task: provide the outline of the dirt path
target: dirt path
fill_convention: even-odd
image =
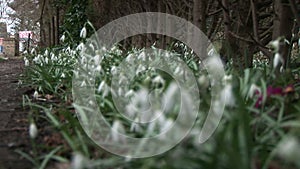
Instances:
[[[18,88],[18,79],[23,70],[24,64],[22,60],[18,59],[12,59],[5,61],[0,61],[0,169],[31,169],[32,167],[28,161],[20,157],[15,151],[17,149],[28,149],[30,146],[29,142],[28,129],[28,124],[27,119],[28,113],[22,109],[22,96],[27,89],[22,88]]]

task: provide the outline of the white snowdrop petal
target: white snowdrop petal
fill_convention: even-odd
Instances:
[[[38,93],[36,90],[33,95],[33,98],[36,99],[37,99],[39,94]]]
[[[80,37],[82,38],[86,38],[87,34],[87,32],[86,27],[83,27],[80,33]]]
[[[35,123],[31,123],[29,127],[29,132],[30,138],[35,139],[37,137],[38,131],[37,127]]]

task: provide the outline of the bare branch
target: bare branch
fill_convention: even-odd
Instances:
[[[296,5],[294,0],[289,0],[290,6],[291,8],[295,18],[296,18],[296,23],[297,21],[298,26],[300,26],[300,18],[298,14],[299,11],[296,9]]]

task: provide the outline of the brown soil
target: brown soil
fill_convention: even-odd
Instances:
[[[10,59],[5,61],[0,61],[0,169],[31,169],[33,168],[29,161],[21,157],[15,150],[23,150],[30,151],[30,141],[28,133],[28,112],[22,108],[22,96],[27,90],[18,86],[18,80],[23,71],[24,66],[24,62],[20,59]]]

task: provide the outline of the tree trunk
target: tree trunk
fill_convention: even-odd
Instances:
[[[282,37],[290,41],[292,36],[293,23],[294,17],[293,19],[293,14],[289,4],[288,0],[275,0],[274,4],[275,12],[275,17],[273,21],[273,26],[274,26],[273,30],[272,39],[275,40],[280,37]],[[290,47],[291,46],[284,42],[280,45],[279,52],[284,59],[284,63],[283,67],[286,68],[287,62],[289,59],[290,53],[289,49]]]

